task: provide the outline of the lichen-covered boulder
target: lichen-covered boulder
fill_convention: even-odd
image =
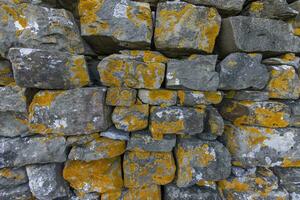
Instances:
[[[224,55],[235,52],[261,52],[268,55],[272,55],[281,53],[292,52],[296,53],[300,52],[300,38],[293,35],[293,33],[290,29],[288,24],[282,21],[278,20],[267,19],[251,17],[241,16],[234,16],[222,20],[221,33],[220,31],[219,40],[220,52]]]
[[[38,92],[33,99],[30,106],[30,114],[29,116],[30,128],[33,133],[47,134],[52,133],[60,133],[66,135],[70,135],[89,134],[106,130],[111,124],[110,114],[111,112],[111,108],[105,105],[105,100],[106,88],[102,87],[92,87],[90,88],[80,88],[63,91],[54,91],[47,90]]]
[[[139,151],[158,152],[171,152],[173,148],[176,144],[176,136],[174,135],[166,135],[160,140],[156,140],[152,137],[150,132],[148,130],[146,131],[142,131],[132,132],[129,140],[127,144],[127,148],[126,149],[130,151]]]
[[[163,134],[181,134],[194,135],[202,132],[204,128],[204,123],[203,125],[205,113],[203,109],[199,108],[183,107],[174,106],[168,107],[164,107],[152,106],[150,112],[150,129],[152,136],[158,138],[162,138]]]
[[[166,80],[166,87],[172,89],[185,89],[207,91],[214,91],[218,89],[219,83],[219,76],[215,69],[216,64],[217,60],[217,55],[209,55],[205,56],[203,55],[195,59],[189,59],[177,60],[173,59],[168,61],[167,65]]]
[[[196,53],[203,52],[208,53],[212,53],[214,49],[216,37],[218,36],[221,23],[221,18],[216,9],[202,6],[197,6],[183,2],[172,2],[168,1],[159,3],[157,7],[154,39],[155,45],[159,50],[167,54],[172,55]]]
[[[7,85],[13,83],[14,81],[13,73],[11,64],[8,60],[4,60],[0,59],[0,85]]]
[[[297,73],[294,68],[294,67],[287,65],[278,65],[274,66],[268,66],[268,67],[270,71],[270,79],[266,89],[269,93],[269,97],[275,99],[298,99],[300,94],[300,81]]]
[[[115,127],[116,126],[111,126],[109,129],[100,133],[100,136],[108,138],[115,140],[123,140],[128,141],[129,139],[129,132],[120,130]]]
[[[173,157],[172,152],[143,152],[133,151],[131,152],[127,151],[124,156],[123,166],[124,176],[124,183],[125,187],[130,188],[135,188],[146,187],[153,184],[162,185],[168,184],[174,179],[175,175],[176,166]]]
[[[8,188],[1,188],[0,191],[0,199],[6,200],[10,200],[14,199],[19,200],[29,200],[34,198],[32,194],[28,185],[29,184],[23,184],[12,188],[6,189]]]
[[[114,54],[105,58],[100,62],[98,66],[98,70],[100,75],[101,83],[106,86],[115,87],[125,87],[134,88],[141,89],[139,88],[154,89],[159,89],[164,79],[165,71],[165,64],[158,62],[143,62],[141,57],[140,59],[135,57],[126,55],[118,54]]]
[[[112,158],[120,155],[124,153],[125,151],[126,146],[125,141],[118,140],[114,140],[107,138],[98,136],[91,141],[83,145],[79,146],[74,146],[71,150],[68,156],[68,159],[72,160],[76,160],[89,161],[102,159],[107,158]]]
[[[28,179],[25,168],[2,168],[4,169],[0,169],[0,188],[12,188],[22,184],[24,184],[28,182]]]
[[[175,150],[175,154],[177,166],[177,174],[176,185],[179,187],[187,187],[193,185],[202,180],[206,180],[211,181],[221,180],[226,178],[230,175],[231,169],[231,158],[230,154],[226,148],[220,143],[216,141],[203,141],[198,139],[192,138],[181,138],[178,142]]]
[[[269,94],[267,91],[249,90],[240,90],[236,91],[233,90],[229,91],[225,94],[225,98],[227,99],[231,99],[239,101],[268,101],[269,99]]]
[[[64,137],[27,137],[23,138],[18,137],[14,138],[0,138],[0,168],[11,167],[18,167],[31,164],[45,163],[54,162],[62,162],[66,161],[66,141]]]
[[[269,74],[266,65],[261,64],[262,56],[261,54],[256,54],[236,53],[232,53],[219,63],[218,68],[220,75],[220,80],[219,89],[226,90],[238,90],[250,88],[257,89],[263,89],[268,82],[269,78]]]
[[[176,93],[178,93],[179,104],[182,106],[186,106],[199,107],[203,105],[217,104],[221,103],[223,96],[222,92],[218,91],[200,91],[184,90],[180,90]]]
[[[26,171],[28,176],[29,182],[29,186],[31,191],[35,197],[41,200],[46,200],[66,197],[68,196],[70,191],[66,181],[64,180],[62,176],[62,171],[63,167],[61,164],[51,163],[53,164],[36,165],[32,165],[26,166]]]
[[[84,56],[78,55],[73,55],[68,53],[50,50],[33,49],[25,48],[11,48],[8,54],[8,56],[12,64],[16,84],[22,87],[30,88],[51,89],[70,89],[84,86],[88,85],[90,81],[85,59]]]
[[[229,123],[225,125],[224,138],[224,142],[226,146],[229,150],[232,156],[233,162],[235,165],[247,167],[263,166],[266,167],[276,166],[289,167],[298,167],[300,158],[299,156],[300,142],[300,137],[299,135],[300,129],[296,128],[286,128],[276,129],[259,127],[249,126],[235,126]]]
[[[79,146],[83,146],[83,145],[92,141],[96,139],[97,138],[99,138],[99,133],[92,133],[94,134],[80,135],[69,136],[65,139],[67,140],[67,145],[68,147]]]
[[[47,8],[28,4],[20,4],[16,5],[7,3],[0,3],[0,15],[1,19],[0,26],[2,27],[0,31],[0,55],[4,58],[11,47],[22,47],[31,48],[50,49],[80,54],[84,52],[84,46],[78,30],[77,25],[71,13],[62,9]]]
[[[106,96],[106,103],[107,105],[116,106],[130,106],[134,105],[136,101],[137,92],[135,89],[116,87],[112,87],[108,88]]]
[[[120,190],[123,186],[122,174],[121,165],[121,160],[119,156],[114,158],[106,159],[102,159],[88,162],[82,161],[78,161],[70,160],[66,162],[63,172],[63,176],[65,180],[69,182],[71,187],[82,193],[89,193],[93,192],[102,193],[116,190]]]
[[[144,129],[148,126],[149,106],[150,105],[144,104],[140,105],[135,105],[128,107],[115,107],[115,108],[112,115],[112,120],[116,128],[125,131],[136,131]]]
[[[258,126],[274,128],[287,127],[290,122],[291,110],[288,105],[281,102],[269,101],[256,101],[258,102],[250,101],[239,101],[227,100],[222,102],[220,109],[220,113],[224,119],[232,122],[237,125],[254,125]]]
[[[81,34],[93,47],[97,53],[111,53],[119,50],[128,48],[133,49],[150,49],[150,46],[153,28],[152,27],[152,16],[150,6],[148,3],[142,3],[126,0],[80,0],[79,2],[78,9],[80,18]]]
[[[146,104],[153,105],[169,106],[176,105],[177,101],[177,91],[161,89],[157,90],[148,90],[140,89],[138,92],[138,96],[141,101]]]
[[[143,62],[155,62],[166,63],[169,59],[165,56],[159,52],[158,51],[142,50],[121,50],[120,53],[126,55],[133,56],[131,57],[141,58]]]

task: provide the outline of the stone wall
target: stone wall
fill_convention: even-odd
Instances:
[[[300,53],[300,1],[290,0],[186,0],[179,1],[147,0],[0,0],[0,200],[97,200],[300,200],[300,77]]]

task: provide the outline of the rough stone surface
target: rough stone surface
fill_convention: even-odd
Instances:
[[[241,101],[268,101],[269,99],[269,93],[266,91],[257,91],[245,90],[235,91],[231,90],[226,93],[225,98],[230,99]]]
[[[57,51],[42,50],[38,49],[20,48],[11,48],[8,55],[12,64],[16,84],[22,87],[32,88],[49,89],[70,89],[84,86],[88,85],[90,81],[85,59],[84,56],[74,55]]]
[[[29,200],[33,198],[32,194],[28,185],[29,184],[23,184],[12,188],[6,189],[0,189],[0,199],[7,200],[12,200],[10,199],[19,200]]]
[[[231,169],[231,157],[227,149],[220,143],[216,141],[208,141],[196,140],[193,138],[181,138],[178,142],[175,150],[175,154],[177,163],[177,174],[176,185],[179,187],[187,187],[193,185],[198,182],[202,180],[221,180],[226,178],[230,175]]]
[[[126,55],[127,55],[141,59],[142,59],[143,62],[155,62],[166,63],[169,59],[161,53],[157,51],[141,50],[121,50],[120,53]]]
[[[0,138],[0,168],[9,167],[18,167],[30,164],[44,163],[53,162],[62,162],[66,161],[66,141],[64,137],[30,137],[22,138],[19,137],[15,138]]]
[[[0,188],[12,188],[22,184],[24,184],[28,182],[28,180],[25,168],[3,168],[5,169],[0,169]]]
[[[146,104],[154,105],[169,106],[176,105],[177,99],[177,91],[167,90],[162,89],[160,90],[144,90],[142,89],[138,91],[138,96],[141,101]]]
[[[223,96],[222,92],[216,91],[203,91],[205,92],[199,91],[183,90],[179,90],[178,93],[179,104],[182,106],[188,106],[197,107],[203,105],[217,104],[221,103]]]
[[[63,91],[39,91],[34,97],[30,107],[30,114],[29,116],[30,128],[33,133],[47,134],[52,133],[60,133],[67,135],[90,134],[99,131],[104,131],[111,125],[110,114],[111,110],[108,106],[104,105],[105,99],[106,88],[100,87],[92,87],[90,88],[81,88]]]
[[[129,132],[123,131],[118,129],[113,126],[111,127],[107,130],[103,132],[100,133],[100,137],[101,136],[115,140],[125,140],[125,141],[129,140]]]
[[[63,178],[61,174],[63,168],[61,164],[46,164],[44,165],[34,165],[26,166],[26,171],[28,175],[29,182],[29,186],[31,191],[35,197],[41,200],[46,200],[67,197],[69,193],[69,187],[66,182]]]
[[[300,58],[296,56],[292,53],[289,53],[285,54],[281,55],[283,56],[267,58],[262,61],[263,64],[270,65],[287,65],[295,67],[295,69],[298,69],[299,67]]]
[[[29,133],[29,129],[27,124],[27,120],[28,116],[27,115],[22,113],[8,112],[0,112],[0,136],[9,137],[14,137],[22,135],[26,135]]]
[[[0,85],[7,85],[14,82],[13,74],[11,64],[8,60],[1,60],[0,58]]]
[[[130,106],[134,105],[136,101],[137,92],[135,89],[125,88],[115,87],[111,87],[109,88],[108,88],[106,96],[106,103],[107,105],[116,106]]]
[[[26,89],[14,85],[10,85],[5,87],[0,87],[0,94],[1,98],[0,99],[0,112],[10,111],[15,112],[23,113],[27,113],[27,106]]]

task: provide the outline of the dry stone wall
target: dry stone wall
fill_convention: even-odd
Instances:
[[[0,0],[0,200],[183,200],[300,200],[300,56],[300,0],[180,0],[172,1],[160,0]]]

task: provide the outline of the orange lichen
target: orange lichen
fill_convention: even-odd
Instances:
[[[74,60],[73,64],[70,69],[72,73],[71,75],[70,82],[77,86],[84,86],[88,84],[89,84],[90,80],[89,81],[89,76],[86,65],[86,62],[83,56],[80,56]]]
[[[124,105],[129,106],[134,104],[135,102],[136,97],[136,93],[131,90],[133,89],[114,87],[112,87],[108,89],[106,97],[106,103],[109,105],[121,106]]]
[[[167,103],[177,97],[176,91],[169,90],[165,90],[162,89],[158,90],[149,90],[147,91],[150,102],[154,103],[155,104],[164,102]]]
[[[279,57],[283,60],[286,61],[294,61],[296,59],[296,55],[293,53],[287,53]]]
[[[129,20],[136,25],[135,26],[139,27],[144,24],[148,27],[152,27],[152,16],[150,7],[142,6],[140,6],[135,9],[133,8],[135,7],[127,6],[126,13],[128,20]]]
[[[300,160],[293,160],[287,157],[285,157],[282,162],[281,166],[284,167],[300,167]]]
[[[151,121],[150,126],[150,130],[152,134],[167,134],[178,133],[182,133],[185,129],[184,121],[179,119],[180,120],[169,122],[165,121],[159,122],[155,121]]]
[[[219,104],[222,100],[222,93],[220,92],[209,91],[205,91],[204,94],[205,97],[208,102],[214,104]]]
[[[136,69],[136,73],[135,76],[136,80],[143,80],[141,81],[143,84],[143,88],[154,89],[159,88],[162,82],[163,82],[163,78],[165,74],[165,65],[161,63],[157,63],[153,62],[151,63],[141,64],[137,65]]]
[[[290,124],[289,123],[285,118],[285,114],[284,112],[276,111],[278,112],[265,108],[256,108],[255,111],[256,119],[257,123],[263,126],[268,127],[286,127]]]
[[[15,173],[14,171],[8,168],[3,168],[5,169],[0,169],[0,177],[5,177],[3,178],[11,179],[20,180],[25,179],[25,176],[22,174]]]
[[[126,193],[123,198],[125,200],[139,200],[137,199],[144,200],[144,199],[151,200],[160,200],[161,198],[161,193],[160,186],[156,185],[152,185],[150,186],[149,186],[141,188],[129,189]]]
[[[218,182],[218,185],[221,190],[232,190],[236,192],[247,192],[250,188],[250,186],[246,183],[241,182],[237,179],[234,179],[230,181],[228,180],[222,180]]]
[[[109,139],[110,138],[100,137],[99,137],[95,139],[96,142],[100,144],[95,150],[101,154],[103,154],[108,158],[112,158],[120,155],[124,153],[125,151],[126,146],[125,141]],[[91,146],[94,146],[94,144],[95,143],[91,142],[85,145],[88,147]]]
[[[134,56],[141,56],[143,57],[143,61],[146,62],[157,62],[166,63],[168,60],[169,59],[158,52],[155,52],[147,50],[144,51],[140,50],[130,50],[129,53],[129,55]]]
[[[205,24],[202,29],[202,34],[201,32],[202,37],[201,40],[204,40],[199,42],[199,46],[198,48],[208,53],[212,53],[214,49],[215,43],[215,41],[219,33],[220,29],[220,25],[216,22],[210,22],[209,24]],[[202,41],[206,41],[205,43]],[[212,8],[211,8],[209,9],[214,9]]]
[[[12,75],[12,69],[8,66],[4,66],[3,69],[0,65],[0,85],[7,85],[15,81],[14,80],[14,79]]]
[[[232,155],[236,155],[235,154],[237,151],[239,147],[236,141],[235,135],[232,126],[226,125],[224,127],[224,133],[226,142],[226,146],[229,151]]]
[[[90,24],[96,22],[98,17],[97,18],[97,13],[100,9],[104,1],[105,0],[80,0],[78,6],[78,11],[80,16],[80,20],[81,24]]]

